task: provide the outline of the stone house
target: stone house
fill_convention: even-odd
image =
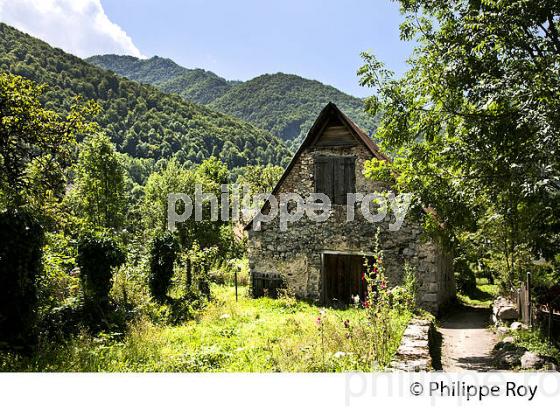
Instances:
[[[263,222],[257,231],[252,224],[247,225],[249,262],[253,295],[256,297],[273,293],[280,287],[286,287],[298,297],[324,304],[336,302],[348,303],[354,295],[364,296],[362,276],[364,258],[371,254],[376,232],[380,228],[380,246],[383,251],[388,281],[393,285],[401,281],[405,260],[414,267],[419,285],[417,301],[421,306],[436,313],[440,306],[455,295],[455,286],[450,255],[437,240],[431,239],[424,233],[420,219],[422,215],[407,214],[399,231],[390,231],[389,226],[393,217],[390,213],[379,223],[371,223],[358,211],[353,221],[347,221],[346,193],[388,191],[389,187],[385,184],[366,179],[362,172],[366,159],[388,160],[372,140],[333,104],[329,103],[322,111],[271,194],[277,198],[283,193],[296,193],[304,197],[315,192],[326,193],[333,203],[327,222],[315,222],[305,216],[282,230],[277,217],[269,222]]]

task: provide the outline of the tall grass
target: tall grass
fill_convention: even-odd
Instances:
[[[318,307],[289,297],[252,299],[242,290],[237,304],[232,286],[213,286],[213,301],[192,320],[178,326],[157,325],[148,320],[139,320],[132,324],[126,334],[102,334],[93,336],[83,332],[61,344],[43,343],[34,356],[22,357],[4,353],[0,355],[0,370],[9,371],[163,372],[305,372],[370,371],[374,366],[368,340],[371,336],[370,325],[364,309],[350,308],[342,310],[324,309],[321,313]],[[392,355],[396,351],[403,331],[410,318],[410,313],[393,311],[388,318],[395,331],[387,346]],[[320,327],[316,319],[321,316]]]

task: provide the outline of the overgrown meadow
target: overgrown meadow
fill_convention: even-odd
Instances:
[[[73,337],[62,342],[46,342],[36,354],[30,357],[21,357],[5,354],[0,358],[0,371],[43,371],[180,372],[304,372],[369,371],[383,368],[387,363],[374,363],[371,344],[368,340],[372,333],[365,308],[357,307],[342,309],[320,308],[287,296],[276,299],[264,298],[254,299],[249,296],[247,287],[239,287],[239,301],[235,302],[235,289],[227,285],[213,285],[212,290],[213,300],[194,314],[192,319],[176,325],[155,322],[145,317],[132,323],[125,333],[104,332],[93,334],[83,330]],[[395,312],[389,319],[395,335],[389,346],[387,360],[395,351],[411,313]]]

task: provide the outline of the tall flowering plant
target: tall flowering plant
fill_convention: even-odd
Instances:
[[[391,313],[391,300],[385,273],[385,269],[383,257],[383,252],[379,246],[379,229],[375,237],[373,258],[364,258],[364,270],[362,276],[366,289],[365,293],[365,297],[362,304],[367,313],[368,326],[371,331],[369,342],[369,356],[373,362],[373,367],[385,367],[389,362],[391,358],[390,347],[390,342],[394,332],[392,328]]]

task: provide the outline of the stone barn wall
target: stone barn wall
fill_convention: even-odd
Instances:
[[[263,223],[260,231],[249,230],[249,264],[252,275],[271,275],[281,277],[290,291],[298,297],[322,302],[321,256],[323,252],[339,252],[359,254],[372,251],[376,230],[380,227],[380,246],[383,251],[388,280],[391,285],[399,283],[402,278],[404,262],[408,261],[416,270],[419,287],[417,297],[419,305],[435,313],[440,305],[456,294],[450,256],[438,245],[423,234],[421,224],[409,213],[399,231],[389,231],[391,211],[381,223],[371,223],[356,209],[354,222],[346,222],[346,205],[332,205],[330,217],[326,222],[318,223],[310,220],[305,216],[297,222],[289,223],[286,231],[280,232],[278,218],[268,223]],[[347,155],[356,157],[356,192],[369,193],[386,189],[383,184],[366,180],[362,173],[364,162],[373,156],[362,143],[351,147],[335,147],[331,148],[314,146],[305,149],[297,159],[276,194],[294,192],[305,197],[314,191],[314,157],[318,155]]]

